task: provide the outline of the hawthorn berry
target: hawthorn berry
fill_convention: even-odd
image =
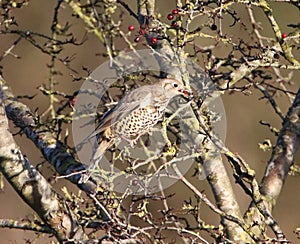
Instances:
[[[213,31],[217,30],[217,25],[216,24],[212,24],[211,26],[211,30],[213,30]]]
[[[142,37],[138,36],[134,39],[135,42],[139,42],[141,38]]]
[[[183,93],[185,96],[189,96],[190,94],[188,91],[184,90]]]
[[[157,42],[157,38],[156,37],[152,37],[151,39],[151,43],[154,44],[158,43]]]
[[[132,31],[136,28],[132,25],[129,25],[128,28],[129,31]]]
[[[167,20],[172,20],[174,18],[173,14],[168,14],[167,18],[169,19]]]
[[[137,186],[139,182],[138,181],[137,179],[133,179],[132,181],[132,185]]]
[[[175,9],[171,12],[175,15],[178,14],[179,10],[178,12],[178,9]]]
[[[287,35],[286,33],[282,33],[282,39],[284,39],[288,36]]]
[[[175,28],[178,27],[178,22],[176,21],[172,21],[171,26]]]
[[[71,100],[71,106],[73,106],[74,108],[76,101],[77,103],[77,98],[76,97],[72,97],[74,98]]]

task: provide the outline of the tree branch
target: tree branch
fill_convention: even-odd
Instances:
[[[57,239],[60,241],[71,239],[78,240],[86,240],[87,238],[82,228],[78,223],[74,214],[71,212],[63,198],[58,195],[47,181],[30,163],[26,157],[24,157],[9,131],[8,122],[5,111],[3,88],[0,93],[0,122],[1,120],[0,133],[2,138],[0,141],[0,167],[1,171],[8,181],[14,188],[19,195],[39,216],[52,230]]]
[[[209,151],[205,157],[203,167],[215,198],[218,207],[225,213],[235,217],[238,219],[242,219],[242,215],[234,193],[228,176],[220,155],[216,157],[217,148],[211,140],[202,145]],[[190,83],[189,80],[191,79],[186,62],[188,56],[185,52],[183,48],[175,50],[166,36],[165,30],[161,30],[161,33],[155,31],[151,32],[151,28],[154,30],[164,25],[159,23],[159,20],[153,19],[147,18],[150,31],[146,35],[147,43],[152,47],[156,59],[160,66],[161,71],[174,76],[178,79],[184,81],[189,87]],[[244,231],[239,225],[225,218],[221,217],[223,223],[229,238],[235,241],[251,242],[251,238],[247,235],[243,235]],[[198,120],[201,120],[200,109],[197,105],[193,110],[198,115],[191,114],[189,119],[185,119],[184,124],[194,133],[197,131],[201,131]],[[211,81],[207,76],[202,74],[202,72],[197,72],[197,79],[196,83],[202,82],[203,86],[207,85],[206,91],[210,94],[207,96],[216,96],[217,91],[210,86]],[[141,15],[148,11],[142,9],[146,7],[142,4],[139,8],[140,25],[147,16]],[[205,134],[199,133],[196,140],[195,145],[201,145],[200,141],[205,141]],[[163,38],[153,45],[150,39],[154,37]]]
[[[271,207],[273,207],[282,189],[284,183],[294,159],[300,143],[300,87],[294,101],[287,114],[283,122],[283,126],[279,134],[276,145],[272,151],[272,155],[270,159],[260,186],[261,193],[269,199],[272,203]]]
[[[284,183],[294,159],[300,143],[300,89],[299,89],[294,101],[287,114],[283,122],[283,126],[279,134],[276,145],[274,148],[263,178],[260,185],[260,191],[262,198],[257,202],[253,201],[245,215],[245,220],[249,223],[257,223],[256,227],[253,228],[256,234],[261,234],[263,221],[270,225],[279,240],[285,240],[285,237],[277,224],[274,220],[271,215],[272,210],[276,203],[276,201],[282,190]]]

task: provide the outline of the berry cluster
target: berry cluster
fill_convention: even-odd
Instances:
[[[178,24],[177,17],[175,20],[176,15],[179,15],[179,10],[177,9],[173,9],[172,12],[167,15],[167,19],[171,21],[172,21],[171,26],[175,28],[179,27],[179,22]],[[147,28],[148,28],[147,24],[142,24],[141,26],[140,24],[139,34],[135,37],[134,41],[136,42],[140,42],[141,38],[147,33]],[[158,37],[154,36],[150,39],[152,45],[156,45],[158,42]],[[132,25],[129,25],[128,28],[129,31],[134,31],[135,29],[136,28]]]
[[[172,21],[171,25],[172,27],[177,28],[179,25],[177,21],[178,20],[173,20],[175,17],[175,16],[179,14],[179,10],[178,9],[174,9],[174,11],[173,9],[171,14],[170,12],[167,16],[167,19],[171,21],[172,20],[174,21]]]
[[[139,42],[141,40],[142,36],[144,36],[147,32],[147,25],[143,24],[141,26],[140,24],[139,34],[134,40],[135,42]],[[135,30],[135,26],[133,25],[129,25],[128,28],[129,31],[131,32]]]
[[[134,41],[136,42],[140,42],[141,38],[146,34],[148,30],[147,31],[148,26],[145,24],[141,24],[140,27],[138,34],[135,38]],[[151,43],[152,45],[156,45],[158,41],[158,38],[156,37],[152,37],[151,39]],[[129,25],[128,28],[129,31],[134,31],[135,29],[136,28],[132,25]]]

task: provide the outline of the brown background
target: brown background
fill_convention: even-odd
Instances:
[[[280,128],[280,121],[269,104],[264,100],[257,100],[262,95],[253,90],[253,95],[247,96],[236,93],[232,95],[226,94],[222,97],[226,111],[227,127],[227,145],[233,152],[237,152],[257,171],[257,179],[261,179],[271,152],[263,152],[258,148],[258,143],[269,137],[275,143],[275,139],[266,128],[258,124],[259,120],[269,121],[273,126]],[[47,66],[51,59],[34,48],[31,44],[24,40],[12,51],[22,58],[7,57],[2,63],[4,77],[13,90],[14,94],[21,95],[37,95],[34,100],[25,101],[32,110],[38,109],[39,115],[47,109],[48,101],[37,89],[40,84],[48,84],[49,72]],[[278,221],[289,239],[296,242],[296,236],[292,231],[300,225],[300,213],[299,208],[300,202],[299,189],[300,177],[288,177],[282,193],[274,210],[274,216]],[[28,29],[48,34],[53,14],[53,1],[44,1],[34,0],[25,8],[15,11],[20,29]],[[5,181],[4,191],[0,193],[0,218],[21,219],[32,214],[31,210],[14,191],[10,185]],[[82,65],[92,70],[99,66],[103,60],[94,54],[104,50],[95,37],[88,35],[88,40],[82,47],[75,50],[69,49],[64,52],[71,55],[77,52],[72,66],[83,75]],[[280,4],[272,4],[275,16],[278,20],[282,30],[288,32],[287,23],[299,23],[299,11],[294,7],[282,3]],[[35,235],[31,232],[19,230],[0,229],[1,243],[25,243],[26,237],[34,241]],[[43,161],[39,152],[30,141],[23,137],[17,136],[16,141],[33,164],[37,164]],[[56,89],[71,93],[79,88],[79,84],[72,82],[70,72],[61,65],[63,76],[56,78],[60,82]],[[267,36],[273,36],[272,31],[262,11],[255,8],[255,16],[264,28],[263,34]],[[72,19],[66,9],[65,18],[71,22],[78,38],[83,37],[85,32],[81,21]],[[156,1],[161,3],[157,7],[162,13],[162,18],[175,7],[174,1]],[[0,53],[6,50],[17,37],[12,35],[0,37]],[[250,200],[239,187],[235,187],[236,193],[239,197],[241,208],[246,209]],[[172,193],[176,188],[176,197],[187,200],[186,189],[178,189],[175,185],[166,191]],[[71,191],[78,192],[77,188],[65,181],[61,180],[53,186],[59,190],[62,186],[67,185]],[[204,206],[202,218],[213,224],[218,224],[217,218],[208,215]],[[295,70],[293,80],[295,85],[289,89],[296,91],[299,86],[300,72]],[[289,102],[286,97],[278,98],[283,112],[285,115]],[[224,33],[228,31],[232,35],[243,35],[242,31],[237,28],[223,29]],[[240,5],[236,9],[241,17],[248,18],[244,6]],[[210,190],[203,180],[199,188],[210,197]],[[123,24],[124,28],[130,23],[137,25],[135,20],[128,18]],[[51,240],[47,237],[37,239],[36,243],[47,243]],[[209,40],[203,39],[199,41],[203,47],[209,44]],[[215,50],[216,55],[221,55],[225,50]],[[300,160],[298,152],[296,163]]]

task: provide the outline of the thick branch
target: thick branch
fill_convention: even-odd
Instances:
[[[39,128],[35,128],[34,116],[26,105],[23,104],[14,99],[13,95],[8,87],[2,77],[0,77],[0,98],[4,98],[5,107],[8,118],[14,122],[16,126],[20,127],[26,135],[36,146],[41,152],[46,160],[50,163],[61,176],[66,176],[65,178],[75,184],[81,189],[89,194],[95,192],[99,193],[104,189],[99,186],[97,186],[94,180],[91,178],[86,182],[82,184],[79,181],[81,177],[81,172],[86,169],[83,164],[75,159],[71,154],[67,152],[67,148],[60,142],[56,139],[52,133],[48,132],[48,129],[41,126]],[[103,220],[111,219],[104,208],[104,206],[101,212],[103,215]]]
[[[0,167],[1,171],[8,181],[14,188],[19,195],[40,217],[52,230],[57,239],[60,241],[71,239],[78,240],[88,239],[80,225],[77,223],[76,218],[69,209],[64,200],[55,192],[47,181],[29,162],[23,155],[18,147],[15,143],[13,137],[9,131],[8,122],[5,111],[3,98],[3,94],[1,91],[0,102],[0,132],[1,136],[0,145]]]
[[[279,195],[282,189],[285,180],[292,164],[300,143],[300,87],[294,101],[292,105],[289,109],[288,113],[284,120],[282,129],[279,134],[276,146],[273,150],[271,158],[268,163],[264,176],[262,180],[260,189],[262,194],[272,201],[272,207],[274,206],[275,202]]]
[[[36,146],[42,153],[46,160],[48,160],[60,175],[71,175],[66,178],[73,183],[78,185],[81,189],[87,192],[93,192],[96,188],[96,184],[91,180],[84,184],[77,184],[80,178],[80,174],[74,174],[74,172],[78,172],[86,168],[79,162],[75,160],[73,156],[69,153],[67,151],[63,144],[58,141],[48,130],[48,129],[41,126],[37,129],[35,126],[35,118],[33,114],[28,107],[15,99],[10,89],[6,84],[2,77],[0,77],[0,96],[3,100],[5,107],[7,117],[13,121],[15,125],[21,128],[28,138],[33,141]]]
[[[0,228],[6,228],[15,229],[28,230],[41,233],[55,234],[53,230],[47,226],[35,223],[35,222],[27,220],[18,221],[11,219],[0,219]]]
[[[257,235],[261,234],[262,228],[262,223],[265,222],[271,226],[278,239],[284,240],[285,238],[278,225],[274,220],[271,215],[272,210],[281,191],[286,178],[300,144],[300,89],[299,89],[294,101],[287,114],[284,120],[283,125],[278,137],[276,145],[273,150],[272,155],[270,159],[260,186],[260,191],[262,198],[255,202],[252,202],[248,210],[245,215],[245,220],[249,223],[257,223],[258,228],[254,227],[253,230]],[[260,213],[257,208],[257,206],[260,210]]]

